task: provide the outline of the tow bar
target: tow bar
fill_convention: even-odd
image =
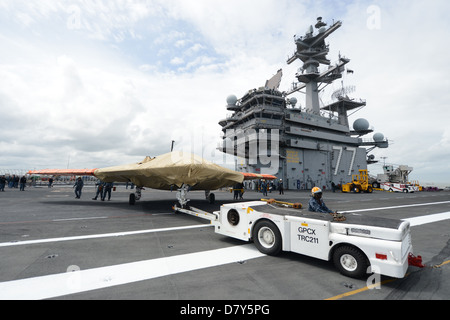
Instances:
[[[416,256],[409,252],[408,261],[409,266],[413,266],[421,268],[425,268],[425,265],[422,264],[422,258],[419,254],[419,256]]]

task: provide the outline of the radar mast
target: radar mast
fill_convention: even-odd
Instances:
[[[342,26],[342,22],[338,21],[334,23],[328,29],[326,23],[322,21],[322,17],[318,17],[315,27],[317,29],[316,33],[312,25],[308,28],[304,36],[299,37],[295,37],[296,51],[293,56],[288,59],[286,63],[291,64],[298,59],[303,62],[303,66],[296,75],[299,83],[294,84],[293,88],[286,94],[289,95],[302,89],[305,88],[306,92],[306,101],[305,105],[307,113],[320,114],[319,92],[319,88],[322,83],[329,84],[335,80],[341,78],[345,68],[344,67],[350,60],[340,56],[337,64],[332,67],[330,60],[328,60],[327,55],[329,52],[329,45],[325,44],[325,39]],[[319,68],[320,64],[330,66],[326,71],[320,73]]]

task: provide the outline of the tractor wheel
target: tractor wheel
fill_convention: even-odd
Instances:
[[[350,246],[343,246],[336,249],[333,256],[333,260],[335,265],[341,274],[353,278],[362,278],[367,272],[368,266],[369,268],[369,263],[364,253],[360,250],[354,247]]]
[[[264,220],[257,223],[254,228],[253,234],[253,238],[255,245],[259,251],[265,254],[274,256],[280,253],[282,249],[282,239],[281,234],[277,226],[271,221]]]

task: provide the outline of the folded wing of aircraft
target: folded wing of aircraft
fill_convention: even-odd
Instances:
[[[206,195],[210,202],[214,202],[214,194],[210,193],[210,190],[214,190],[224,187],[229,187],[246,180],[261,179],[272,180],[277,178],[274,175],[243,173],[228,169],[206,160],[194,154],[175,151],[152,158],[147,156],[142,162],[99,169],[50,169],[29,171],[28,174],[35,175],[61,175],[94,176],[104,182],[130,182],[136,185],[136,193],[130,195],[130,204],[134,204],[135,201],[140,199],[142,188],[146,187],[154,189],[167,190],[178,190],[177,198],[183,208],[189,200],[186,199],[187,192],[191,190],[204,190]]]

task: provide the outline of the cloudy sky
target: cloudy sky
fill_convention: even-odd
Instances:
[[[170,151],[171,141],[175,140],[177,149],[189,149],[212,160],[224,159],[215,149],[220,140],[221,128],[217,122],[227,116],[226,97],[231,94],[241,97],[247,90],[264,85],[265,81],[283,67],[284,75],[280,90],[288,90],[300,62],[288,66],[285,61],[294,51],[293,35],[301,35],[321,15],[327,23],[341,19],[344,25],[327,40],[330,44],[330,60],[337,61],[339,53],[351,59],[348,67],[355,71],[344,79],[345,86],[357,86],[351,96],[367,99],[367,107],[350,117],[350,123],[359,118],[366,118],[375,131],[383,133],[390,141],[390,148],[373,151],[377,158],[384,157],[387,163],[414,166],[413,179],[450,185],[450,44],[449,0],[359,0],[322,1],[292,0],[103,0],[58,1],[1,0],[0,8],[0,169],[93,168],[140,161],[147,155],[153,156]],[[381,166],[371,166],[370,170],[377,174]],[[304,105],[304,96],[298,94],[297,99]],[[324,94],[321,99],[326,103],[331,99]]]

